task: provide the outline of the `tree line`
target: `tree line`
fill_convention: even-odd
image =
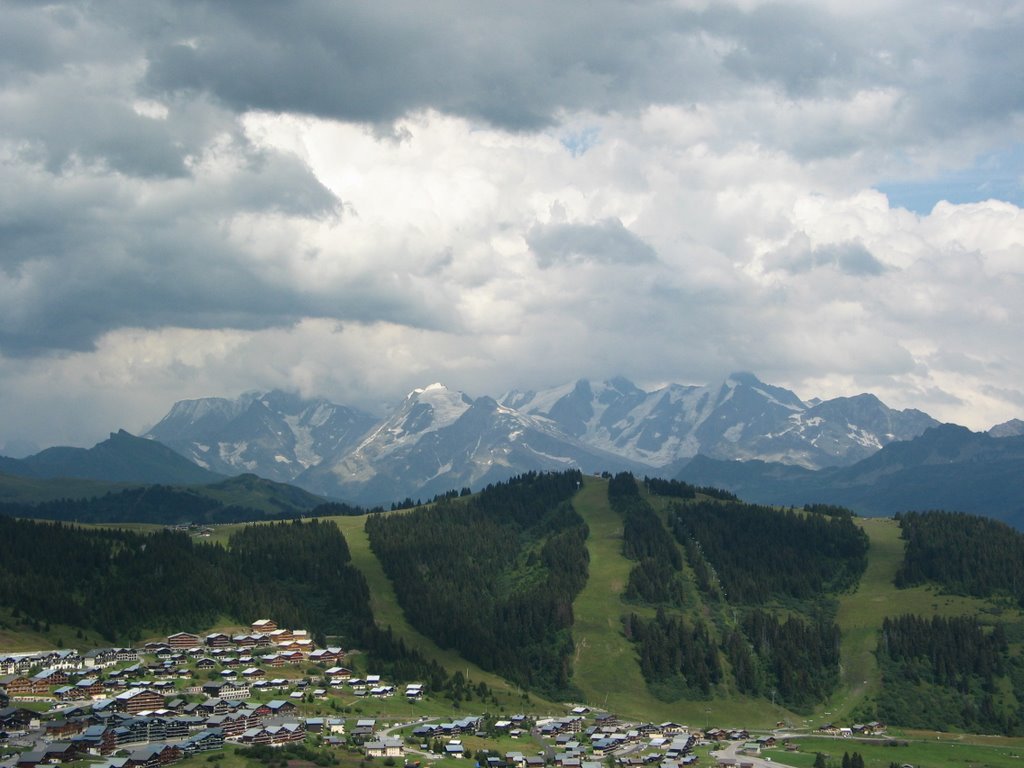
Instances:
[[[639,660],[641,671],[653,693],[665,700],[672,701],[682,697],[691,698],[708,698],[714,686],[722,680],[723,674],[717,646],[712,633],[704,622],[699,620],[691,622],[681,616],[668,616],[663,608],[659,608],[654,619],[646,620],[633,613],[623,618],[625,636],[639,646]]]
[[[1024,697],[1024,664],[1019,657],[1010,655],[1008,642],[1002,626],[983,627],[976,618],[964,616],[926,618],[910,614],[884,619],[876,654],[881,668],[883,688],[877,703],[877,715],[889,722],[907,726],[1017,734],[1021,732]]]
[[[978,597],[1009,596],[1019,605],[1024,606],[1024,535],[1003,523],[991,519],[961,513],[934,511],[930,512],[909,512],[898,516],[902,538],[906,540],[904,560],[895,577],[896,586],[901,588],[929,582],[935,583],[954,593]]]
[[[674,504],[670,512],[669,524],[677,539],[686,546],[697,543],[701,555],[714,570],[717,580],[732,604],[762,605],[774,598],[812,599],[854,587],[867,565],[868,538],[849,518],[789,510],[736,502],[697,501],[686,504]],[[705,586],[711,588],[712,580],[709,572],[704,579]]]
[[[661,604],[682,607],[685,603],[685,591],[681,573],[683,566],[682,556],[673,539],[665,529],[660,518],[648,501],[641,496],[639,487],[632,473],[622,472],[609,479],[608,495],[610,507],[623,518],[623,556],[637,563],[631,569],[623,596],[629,602]]]

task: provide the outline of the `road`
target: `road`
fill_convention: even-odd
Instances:
[[[737,766],[741,763],[749,763],[755,768],[794,768],[786,764],[769,760],[755,756],[743,755],[739,755],[739,749],[743,746],[744,742],[740,741],[730,742],[724,749],[710,752],[710,756],[714,759],[722,758],[735,760]]]

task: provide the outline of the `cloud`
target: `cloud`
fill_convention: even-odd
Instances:
[[[862,243],[854,241],[824,244],[811,247],[808,239],[805,234],[799,233],[783,248],[764,257],[768,270],[781,270],[794,274],[824,267],[828,267],[848,276],[879,276],[887,269]]]
[[[0,55],[0,440],[88,442],[119,426],[135,429],[159,418],[174,399],[279,386],[380,408],[406,390],[437,378],[478,395],[620,373],[644,382],[706,381],[730,370],[750,370],[811,397],[874,391],[895,405],[923,407],[976,426],[1017,415],[1024,277],[1024,218],[1010,177],[990,195],[955,198],[948,183],[1014,153],[1024,119],[1019,83],[1024,17],[1012,4],[686,2],[449,3],[423,14],[400,0],[362,3],[116,1],[109,3],[3,3],[0,22],[11,39]],[[914,214],[876,190],[933,181],[929,205]]]
[[[533,226],[525,238],[541,267],[549,267],[556,263],[567,263],[583,261],[605,263],[636,264],[650,263],[657,259],[654,249],[626,228],[618,218],[608,218],[593,224],[570,224],[558,223]]]

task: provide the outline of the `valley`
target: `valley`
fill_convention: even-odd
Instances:
[[[581,706],[640,722],[681,722],[702,731],[715,726],[766,733],[785,733],[791,744],[821,745],[820,729],[874,721],[894,689],[885,683],[877,649],[884,621],[906,615],[979,621],[983,632],[1000,631],[1008,640],[995,704],[1014,724],[1024,623],[1020,606],[1003,596],[975,597],[952,594],[933,582],[898,589],[894,582],[905,561],[906,542],[896,519],[852,518],[853,529],[865,535],[866,559],[854,586],[811,598],[772,593],[766,602],[747,604],[726,599],[723,584],[739,584],[734,573],[721,571],[712,592],[701,582],[692,550],[672,538],[673,522],[679,515],[713,515],[717,505],[747,515],[759,509],[728,500],[711,500],[678,483],[661,496],[638,482],[637,510],[652,509],[655,518],[644,518],[670,546],[683,565],[672,579],[680,585],[671,604],[624,599],[643,560],[627,554],[628,524],[609,498],[609,486],[629,476],[577,475],[569,509],[537,484],[546,477],[539,474],[486,489],[482,494],[445,499],[420,508],[362,515],[320,516],[303,522],[255,524],[297,538],[272,570],[287,579],[288,557],[302,570],[316,569],[298,547],[307,526],[327,523],[343,537],[352,588],[365,583],[366,608],[353,601],[346,613],[335,612],[329,622],[301,606],[321,600],[316,591],[297,593],[296,620],[306,615],[323,643],[344,645],[352,668],[368,674],[375,670],[394,670],[395,679],[430,679],[424,711],[443,712],[478,687],[487,694],[463,699],[462,707],[555,714]],[[469,660],[464,652],[438,642],[430,630],[413,624],[376,549],[366,523],[421,519],[436,528],[464,508],[486,523],[493,494],[505,505],[530,505],[528,492],[549,500],[529,513],[538,528],[506,529],[526,547],[517,555],[510,549],[504,565],[492,560],[499,590],[513,589],[509,596],[525,595],[541,574],[539,557],[554,536],[565,536],[577,523],[586,527],[586,580],[572,599],[568,688],[553,696],[496,673],[495,669]],[[767,676],[754,694],[741,682],[734,658],[725,653],[726,637],[749,632],[749,619],[760,610],[788,623],[809,623],[824,610],[826,621],[834,620],[840,644],[834,686],[811,706],[788,706],[783,696],[778,661],[771,656],[753,656],[757,674]],[[723,671],[706,695],[680,695],[645,678],[639,656],[648,652],[624,631],[623,618],[630,613],[642,621],[679,621],[685,627],[706,626],[713,638]],[[5,652],[104,638],[92,628],[36,619],[32,627],[21,606],[6,599],[0,609],[0,638]],[[255,554],[272,545],[273,537],[252,537],[253,523],[209,524],[192,530],[192,557],[204,558],[205,547],[250,548]],[[759,514],[786,514],[787,525],[846,530],[841,509],[776,511],[766,508]],[[916,741],[919,732],[889,719],[883,738]],[[216,622],[197,629],[230,633],[241,629],[225,606]],[[797,754],[777,752],[773,761],[782,765],[809,766],[804,745]],[[359,700],[342,691],[327,694],[327,705],[351,707]],[[370,706],[375,713],[400,715],[403,709],[381,699]],[[167,535],[160,526],[134,525],[135,536]],[[473,534],[458,538],[457,546],[468,554],[476,547]],[[967,730],[952,728],[958,742],[979,743]],[[743,528],[732,532],[736,547],[748,547]],[[112,530],[119,526],[83,525],[81,532]],[[362,615],[371,616],[376,630],[359,629]],[[258,592],[238,604],[261,606]],[[709,558],[717,550],[710,539],[703,544]],[[1016,542],[1019,535],[1005,528],[1006,542]],[[807,568],[816,568],[814,558],[807,552]],[[486,525],[506,525],[509,520],[494,519]],[[277,590],[272,580],[259,589]]]

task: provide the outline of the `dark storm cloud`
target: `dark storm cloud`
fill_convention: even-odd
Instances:
[[[610,218],[591,224],[556,224],[536,225],[526,236],[527,243],[543,269],[560,263],[577,262],[587,262],[633,264],[656,262],[657,256],[653,248],[625,227],[618,218]]]
[[[207,179],[199,186],[185,179],[165,182],[176,186],[136,197],[114,179],[68,180],[54,186],[42,169],[21,166],[22,179],[9,174],[0,185],[4,215],[0,220],[0,287],[7,299],[0,305],[0,351],[7,355],[30,356],[49,350],[86,350],[104,333],[122,327],[158,328],[164,326],[257,329],[290,324],[304,317],[333,317],[369,321],[385,318],[423,328],[446,322],[447,313],[420,296],[407,278],[390,272],[358,276],[342,285],[303,286],[294,273],[293,242],[271,250],[272,264],[265,265],[260,243],[238,243],[230,235],[229,217],[283,216],[302,221],[339,217],[340,203],[296,157],[242,147],[239,154],[246,162],[219,181]],[[313,258],[344,260],[344,249],[332,254],[312,253]]]
[[[728,96],[744,83],[774,83],[792,95],[814,93],[823,79],[838,84],[857,69],[860,52],[843,38],[845,30],[836,20],[806,7],[766,6],[747,12],[718,4],[699,13],[656,2],[516,3],[432,4],[430,13],[408,12],[408,5],[398,2],[336,4],[311,0],[291,4],[232,2],[190,7],[194,36],[184,41],[165,41],[151,51],[148,84],[158,91],[197,90],[210,92],[235,109],[294,111],[347,120],[385,122],[417,109],[433,108],[518,130],[554,123],[560,110],[629,110],[655,103],[679,103]]]

